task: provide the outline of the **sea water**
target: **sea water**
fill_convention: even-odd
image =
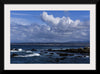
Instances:
[[[11,50],[11,56],[14,52],[14,54],[17,54],[17,56],[11,57],[11,58],[10,62],[16,64],[56,64],[54,63],[59,64],[64,64],[62,63],[71,64],[69,63],[77,64],[88,63],[90,62],[90,58],[87,53],[82,54],[78,53],[61,52],[55,51],[57,52],[51,51],[47,51],[47,49],[57,50],[61,49],[59,50],[63,49],[61,50],[73,48],[76,49],[82,47],[80,48],[84,48],[84,46],[62,46],[58,45],[60,46],[55,46],[41,45],[11,45],[11,49],[15,49],[16,47],[16,49],[20,49],[20,51],[13,51]],[[59,56],[59,53],[64,53],[64,54],[68,53],[69,54],[73,54],[73,56]],[[36,51],[31,51],[31,49],[36,49]],[[83,57],[84,56],[86,57]]]

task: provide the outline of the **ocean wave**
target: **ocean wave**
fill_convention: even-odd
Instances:
[[[40,54],[38,53],[35,53],[26,55],[20,55],[14,57],[31,57],[36,56],[40,56]]]
[[[32,53],[32,51],[26,51],[26,53]]]
[[[24,52],[24,50],[20,48],[19,49],[15,49],[17,50],[13,49],[9,52]]]
[[[19,50],[18,48],[18,51],[22,51],[24,50],[20,48]]]
[[[12,50],[9,52],[18,52],[20,51],[16,51]]]

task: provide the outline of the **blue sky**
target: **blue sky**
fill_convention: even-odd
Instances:
[[[45,11],[11,11],[10,13],[10,17],[11,33],[11,42],[41,42],[61,42],[78,41],[89,41],[90,39],[90,12],[88,11],[49,11],[43,10]]]

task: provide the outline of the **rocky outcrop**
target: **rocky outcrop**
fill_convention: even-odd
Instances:
[[[90,53],[90,48],[89,47],[86,47],[82,48],[75,49],[71,49],[59,50],[61,49],[57,50],[48,49],[48,51],[55,51],[66,52],[79,53]]]
[[[13,57],[17,56],[19,55],[14,53],[10,56]]]
[[[48,51],[54,51],[52,49],[48,49]]]
[[[37,51],[37,50],[33,48],[33,49],[30,50],[32,51]]]
[[[58,53],[60,57],[61,56],[74,56],[74,54],[70,54],[64,53]]]

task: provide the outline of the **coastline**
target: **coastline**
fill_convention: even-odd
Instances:
[[[35,45],[48,46],[79,46],[90,47],[90,43],[11,43],[11,45]]]

